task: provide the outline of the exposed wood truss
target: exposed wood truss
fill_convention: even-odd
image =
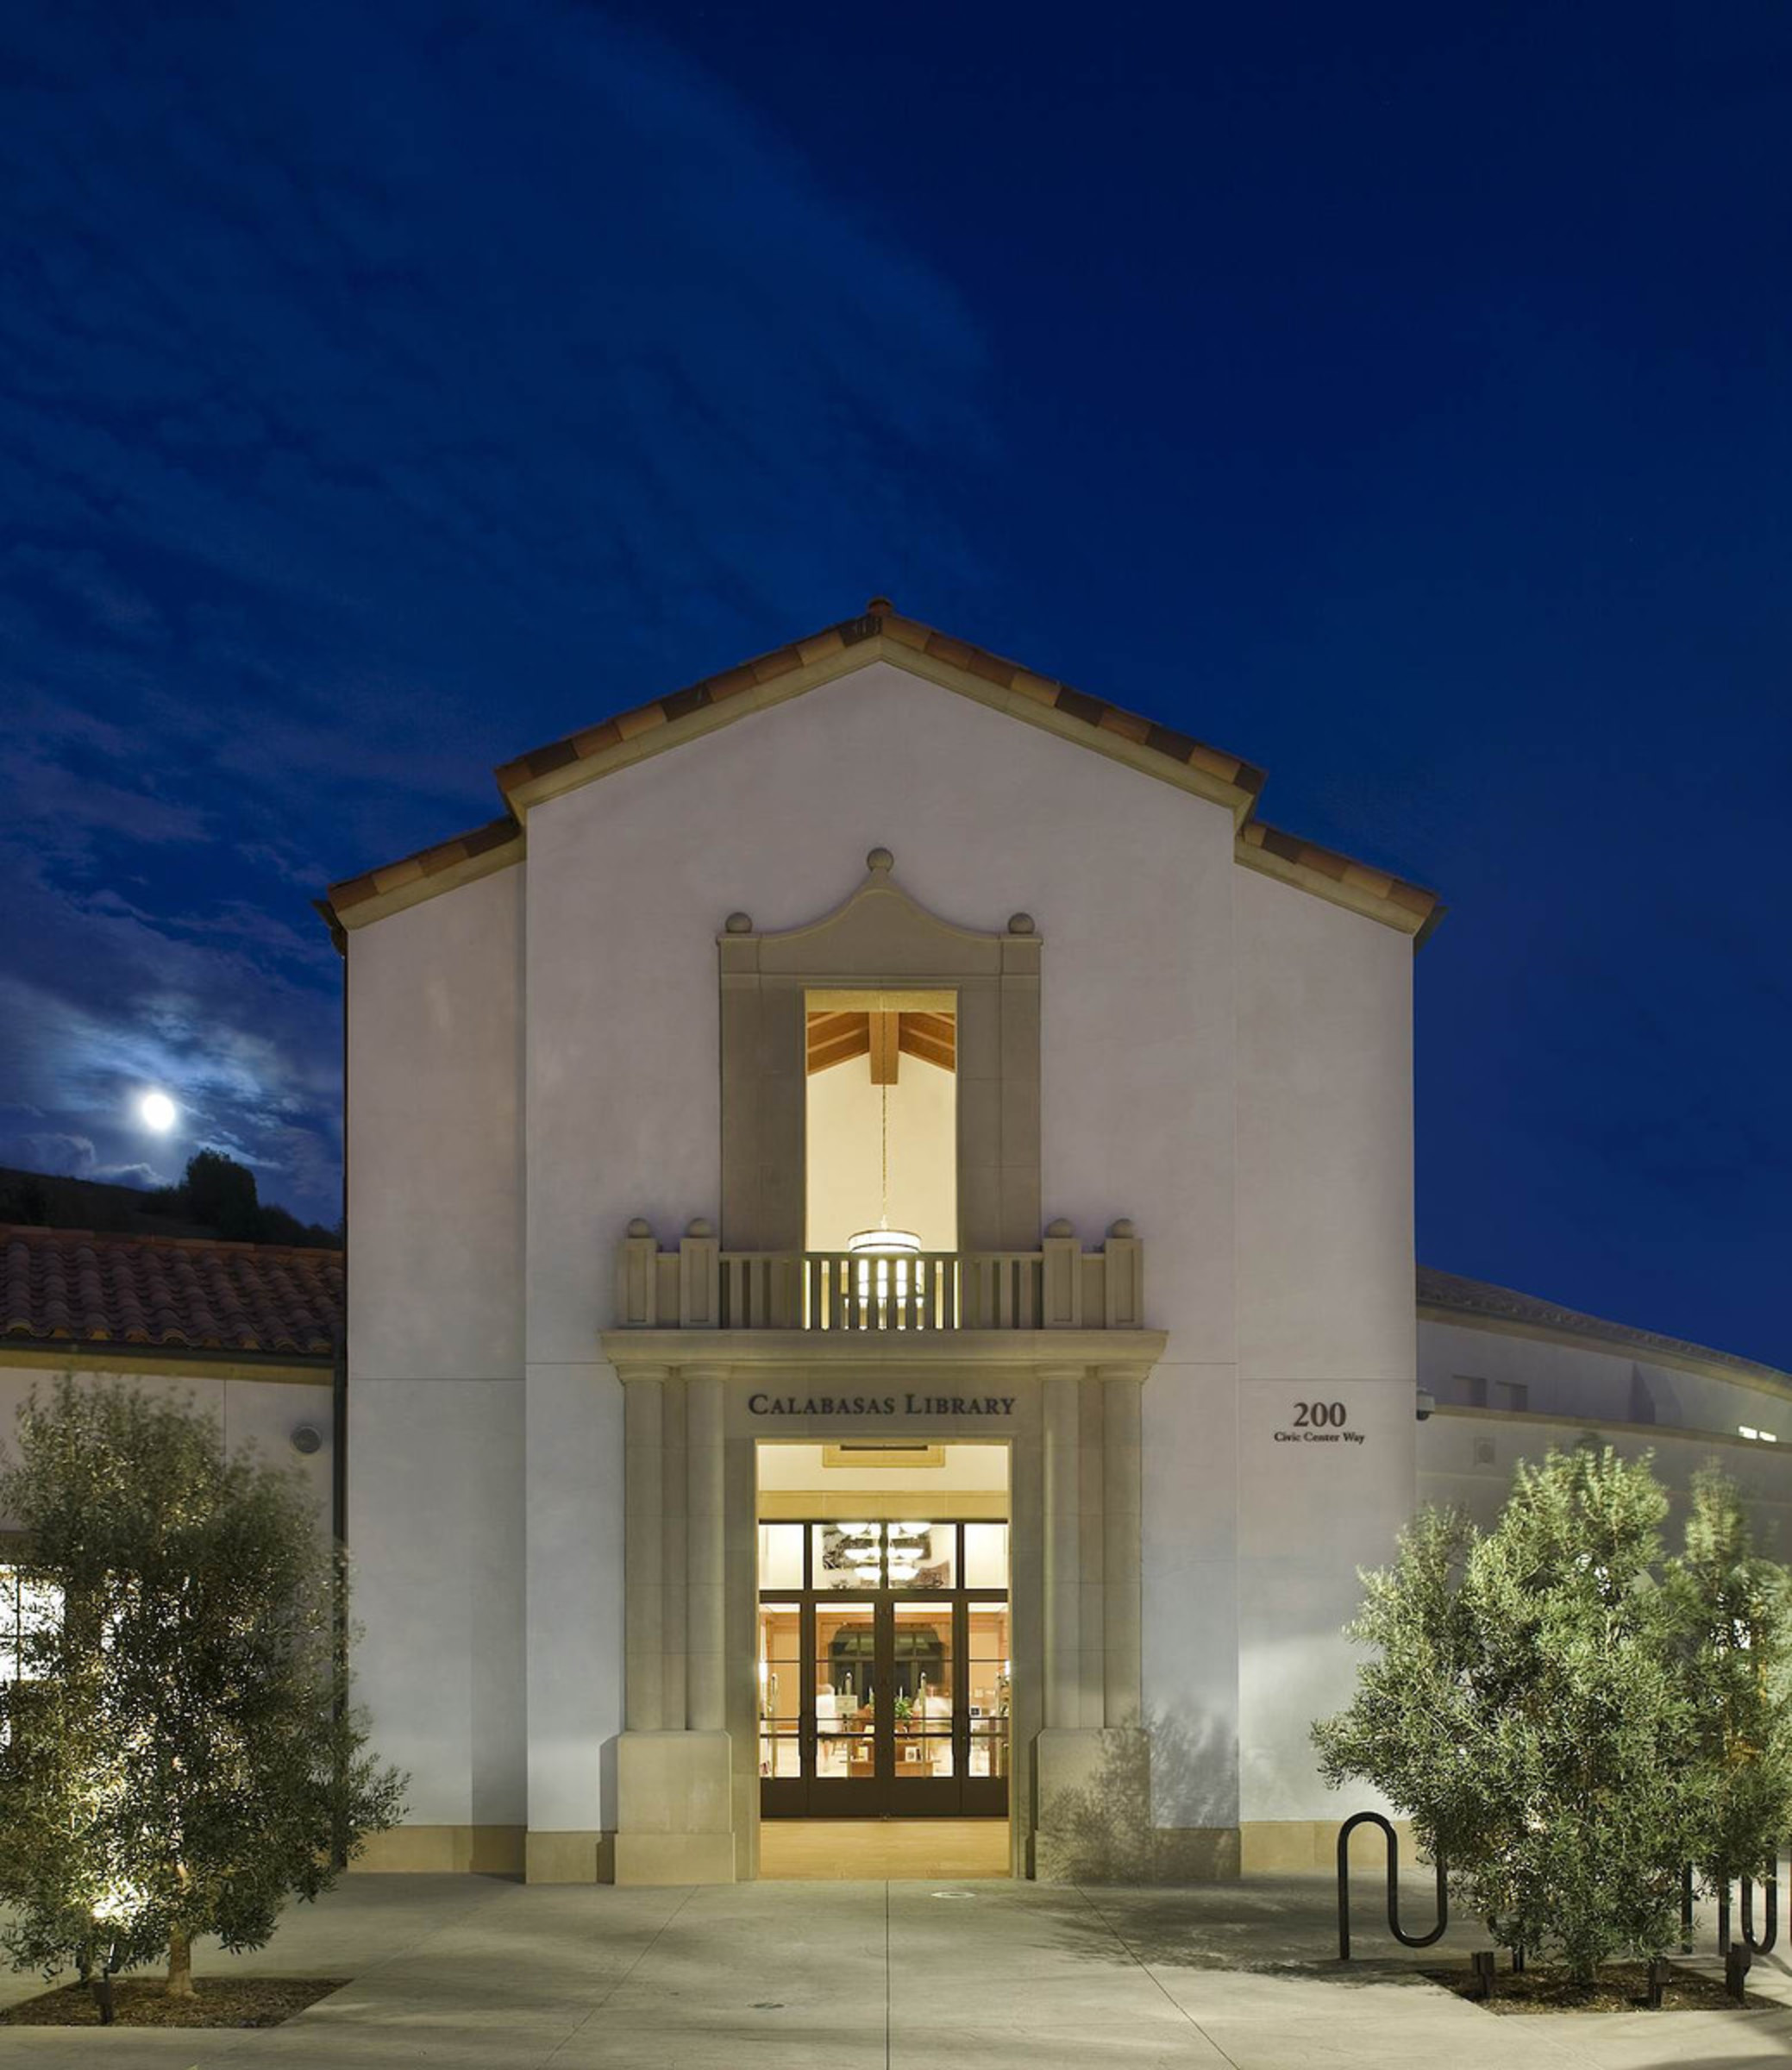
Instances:
[[[811,1075],[863,1056],[870,1057],[873,1083],[896,1083],[899,1055],[906,1054],[949,1071],[956,1068],[956,1018],[951,1013],[928,1011],[811,1011],[807,1014],[807,1070]]]

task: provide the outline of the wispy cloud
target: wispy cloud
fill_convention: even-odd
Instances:
[[[78,3],[43,15],[0,91],[0,177],[9,198],[0,260],[0,506],[12,544],[0,561],[0,686],[9,730],[0,797],[1,1100],[34,1114],[34,1135],[89,1143],[92,1168],[167,1164],[198,1138],[229,1144],[263,1168],[265,1192],[333,1214],[337,1047],[333,958],[304,902],[323,883],[486,815],[494,761],[661,686],[668,653],[724,659],[762,643],[795,587],[851,608],[924,537],[970,561],[912,459],[981,447],[981,340],[951,288],[907,254],[863,232],[811,167],[714,81],[647,39],[556,0],[467,16],[423,4],[228,6],[197,16]],[[149,1145],[128,1119],[135,1088],[166,1082],[187,1113],[182,1142]]]

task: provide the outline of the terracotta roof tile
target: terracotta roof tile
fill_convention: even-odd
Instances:
[[[310,1358],[333,1357],[341,1334],[344,1291],[342,1256],[336,1251],[167,1237],[123,1236],[15,1226],[0,1226],[0,1342],[185,1348]]]
[[[329,902],[341,912],[412,882],[434,875],[521,839],[521,825],[508,812],[502,818],[329,888]],[[580,750],[570,742],[543,751],[544,756],[557,756],[561,764],[579,759]]]
[[[518,756],[495,771],[499,788],[517,809],[488,825],[332,888],[327,915],[341,938],[340,915],[397,894],[392,906],[361,915],[363,920],[430,894],[429,878],[467,865],[495,848],[523,844],[522,819],[531,785],[588,762],[592,776],[685,737],[674,732],[662,744],[646,738],[730,699],[747,696],[809,667],[821,667],[863,641],[881,638],[1006,692],[1011,711],[1023,699],[1051,710],[1061,722],[1051,729],[1075,739],[1079,726],[1107,738],[1102,750],[1147,768],[1155,756],[1224,787],[1237,819],[1240,860],[1254,850],[1288,868],[1274,871],[1325,896],[1400,925],[1390,907],[1418,916],[1414,941],[1422,941],[1444,910],[1435,894],[1261,824],[1252,817],[1266,778],[1261,768],[1143,716],[1071,687],[895,612],[887,599],[874,598],[865,612]],[[549,787],[550,794],[579,779],[563,777]]]
[[[1263,773],[1249,763],[1025,668],[960,638],[901,616],[878,599],[880,607],[767,653],[717,675],[627,711],[604,723],[501,764],[496,777],[505,794],[576,761],[588,759],[630,738],[752,688],[772,682],[878,634],[1003,688],[1013,690],[1100,730],[1110,731],[1256,795],[1263,785]]]
[[[1356,888],[1369,896],[1397,906],[1420,917],[1428,927],[1442,916],[1443,907],[1437,894],[1260,821],[1251,820],[1240,830],[1237,838],[1245,847],[1261,850],[1313,875]]]

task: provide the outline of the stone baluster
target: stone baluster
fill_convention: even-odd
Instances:
[[[679,1320],[680,1327],[715,1329],[720,1327],[720,1244],[711,1222],[699,1217],[689,1223],[680,1246]]]
[[[617,1327],[650,1328],[657,1326],[658,1244],[649,1222],[637,1217],[630,1222],[617,1256],[616,1300]]]
[[[1081,1247],[1069,1220],[1059,1217],[1050,1224],[1042,1240],[1043,1263],[1043,1312],[1039,1320],[1043,1327],[1080,1328],[1082,1324]]]
[[[1143,1246],[1131,1220],[1121,1218],[1112,1225],[1104,1245],[1104,1327],[1109,1329],[1143,1328]]]

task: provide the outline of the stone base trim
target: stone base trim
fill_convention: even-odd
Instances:
[[[526,1834],[525,1879],[529,1884],[588,1885],[612,1883],[616,1880],[614,1834],[598,1829],[530,1830]]]
[[[1155,1880],[1155,1839],[1150,1820],[1149,1734],[1139,1728],[1047,1728],[1034,1741],[1034,1776],[1038,1812],[1032,1836],[1031,1875],[1042,1882],[1126,1885]]]
[[[1338,1835],[1346,1814],[1324,1820],[1244,1822],[1238,1829],[1241,1870],[1245,1876],[1323,1872],[1336,1874]],[[1365,1875],[1382,1876],[1383,1856],[1379,1833],[1360,1829],[1352,1845],[1352,1866]],[[1400,1841],[1402,1867],[1413,1866],[1417,1860],[1409,1821],[1398,1817],[1392,1821]]]
[[[1237,1882],[1240,1874],[1240,1837],[1237,1827],[1153,1829],[1153,1883],[1169,1885]]]
[[[525,1828],[519,1825],[422,1824],[401,1826],[369,1837],[363,1851],[349,1863],[350,1873],[471,1873],[522,1879],[525,1869]]]
[[[732,1820],[731,1740],[726,1732],[677,1731],[624,1732],[617,1741],[617,1824],[615,1843],[615,1880],[620,1885],[730,1883],[736,1879],[736,1847]]]
[[[619,1832],[616,1837],[616,1881],[618,1885],[679,1885],[732,1883],[736,1879],[734,1840],[732,1834],[630,1834]]]

